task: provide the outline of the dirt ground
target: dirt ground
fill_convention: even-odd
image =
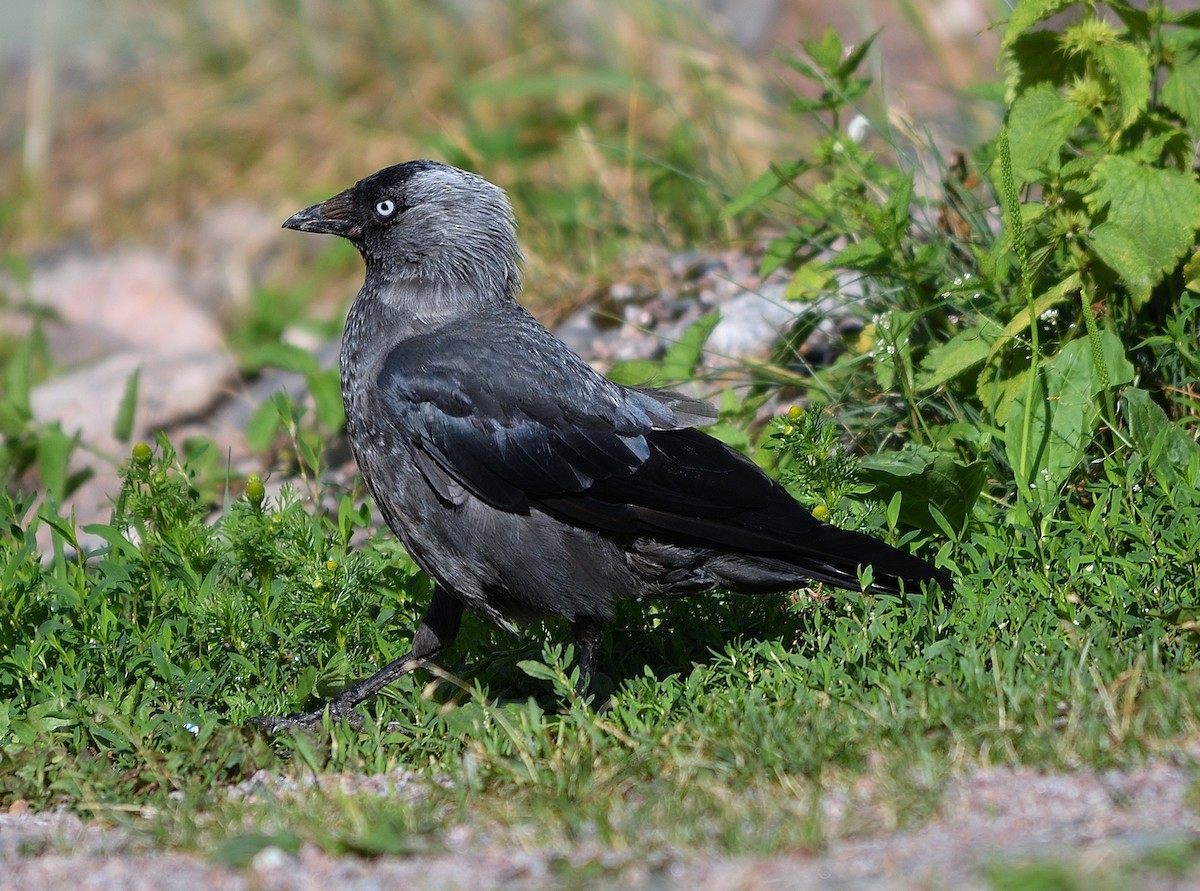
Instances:
[[[800,851],[766,857],[724,857],[688,850],[659,850],[650,858],[585,845],[569,851],[527,849],[477,838],[468,827],[450,827],[439,841],[439,853],[369,859],[330,855],[311,845],[294,856],[274,847],[261,850],[245,870],[215,864],[203,853],[161,852],[127,830],[101,828],[68,814],[0,814],[0,889],[74,888],[86,891],[125,889],[362,889],[415,887],[480,891],[499,888],[615,887],[725,891],[736,889],[972,889],[1007,888],[1200,889],[1200,868],[1194,855],[1200,843],[1194,768],[1161,760],[1129,771],[1042,773],[1030,769],[978,768],[949,783],[935,818],[913,829],[833,837],[820,852]],[[861,813],[847,822],[845,811],[870,800],[870,790],[857,787],[828,794],[825,810],[839,824],[869,825],[876,815]]]

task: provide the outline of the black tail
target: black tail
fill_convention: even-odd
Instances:
[[[822,523],[818,528],[806,528],[801,544],[791,550],[766,554],[738,553],[722,556],[709,566],[729,589],[745,593],[764,593],[799,587],[814,581],[856,591],[860,589],[859,568],[869,566],[872,570],[872,590],[897,595],[903,590],[912,593],[918,592],[923,584],[938,584],[946,594],[953,591],[953,580],[949,573],[937,568],[923,560],[868,536]],[[805,512],[806,526],[814,522]]]
[[[729,589],[749,593],[785,590],[816,581],[858,591],[858,566],[873,566],[874,587],[882,592],[918,591],[921,583],[937,582],[946,593],[953,589],[950,574],[871,537],[818,521],[754,463],[725,444],[695,429],[659,432],[649,435],[650,457],[631,475],[600,480],[583,493],[542,500],[539,506],[569,520],[627,537],[646,536],[668,542],[702,547],[714,554],[709,567]]]

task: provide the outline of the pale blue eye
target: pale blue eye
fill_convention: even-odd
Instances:
[[[381,217],[389,217],[396,211],[396,203],[390,199],[383,199],[375,204],[375,212]]]

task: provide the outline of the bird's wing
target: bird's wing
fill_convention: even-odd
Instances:
[[[755,551],[795,550],[798,534],[818,535],[828,527],[811,517],[787,492],[746,457],[716,439],[696,430],[652,431],[645,436],[649,454],[634,473],[597,480],[588,490],[570,497],[552,496],[542,499],[541,507],[575,521],[623,534],[657,533]]]
[[[691,426],[711,418],[711,410],[676,393],[623,388],[600,376],[550,337],[496,338],[484,343],[443,333],[409,339],[392,350],[379,377],[382,409],[413,449],[415,464],[443,500],[453,504],[470,494],[501,510],[523,513],[534,507],[568,522],[628,538],[645,537],[730,549],[782,562],[804,576],[856,588],[855,566],[870,562],[884,578],[883,589],[899,590],[888,578],[912,580],[944,579],[920,560],[866,536],[819,522],[748,458]],[[761,587],[769,588],[783,576],[771,576]]]
[[[541,498],[585,492],[598,481],[632,475],[650,456],[649,433],[710,421],[714,413],[704,404],[670,392],[627,389],[606,380],[538,328],[521,327],[519,340],[494,331],[486,341],[442,332],[411,338],[396,346],[386,359],[378,380],[383,410],[417,451],[416,464],[430,483],[447,501],[464,490],[498,508],[522,512]]]

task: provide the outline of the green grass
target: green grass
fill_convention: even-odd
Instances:
[[[514,637],[472,620],[444,662],[454,681],[408,676],[370,708],[365,732],[334,726],[326,739],[283,741],[278,751],[241,726],[248,717],[305,708],[405,650],[429,585],[389,537],[346,546],[363,514],[348,495],[338,517],[315,512],[298,501],[233,500],[211,525],[183,467],[162,447],[132,459],[114,522],[89,528],[111,544],[90,562],[73,555],[71,521],[1,498],[0,577],[10,606],[0,621],[0,806],[20,798],[44,808],[61,802],[108,819],[124,820],[131,805],[167,840],[235,854],[254,848],[245,833],[290,833],[336,851],[382,852],[438,847],[443,829],[458,822],[564,851],[582,838],[645,854],[667,846],[756,853],[822,845],[825,833],[818,801],[822,790],[865,772],[880,777],[889,821],[902,826],[935,814],[942,777],[975,763],[1122,766],[1173,748],[1200,727],[1200,688],[1195,642],[1161,604],[1189,602],[1196,586],[1187,555],[1197,553],[1196,495],[1096,486],[1046,538],[999,522],[940,552],[939,561],[959,567],[956,597],[715,597],[627,606],[611,631],[598,684],[612,699],[600,713],[576,699],[561,627],[533,627]],[[412,770],[424,794],[417,800],[303,793],[232,802],[224,789],[261,768],[286,774]],[[44,523],[53,527],[51,554],[39,554],[33,536]]]
[[[980,764],[1118,768],[1179,751],[1200,731],[1195,560],[1200,550],[1200,447],[1196,443],[1196,258],[1175,247],[1145,276],[1146,257],[1080,236],[1138,211],[1085,198],[1119,180],[1106,153],[1139,152],[1138,181],[1184,183],[1173,148],[1197,126],[1133,87],[1153,74],[1125,50],[1155,36],[1181,97],[1200,74],[1180,61],[1196,38],[1187,20],[1164,36],[1139,26],[1093,41],[1095,119],[1082,115],[1070,141],[1011,124],[1011,152],[989,142],[972,160],[991,183],[954,182],[940,198],[916,199],[900,136],[879,126],[885,146],[852,144],[841,129],[870,85],[853,70],[864,59],[828,35],[791,66],[823,86],[821,100],[796,98],[793,110],[817,117],[826,134],[809,157],[776,165],[730,205],[720,140],[741,117],[729,93],[712,128],[648,120],[635,111],[651,71],[584,70],[551,53],[548,24],[509,58],[477,28],[467,35],[487,66],[452,42],[453,24],[422,16],[405,40],[429,43],[446,72],[413,88],[432,105],[455,82],[466,113],[434,146],[514,187],[537,286],[578,280],[553,264],[598,269],[630,243],[708,244],[768,222],[777,234],[763,265],[795,271],[789,298],[819,299],[854,278],[866,327],[831,369],[802,368],[786,331],[772,362],[747,369],[749,397],[724,396],[719,434],[755,454],[811,507],[952,567],[955,593],[889,598],[824,590],[624,605],[606,638],[594,701],[577,698],[566,628],[550,622],[510,635],[469,617],[437,676],[410,674],[365,709],[365,728],[329,727],[316,738],[266,740],[244,727],[249,717],[307,709],[406,651],[431,589],[391,535],[378,533],[362,488],[332,492],[323,472],[326,446],[343,421],[334,374],[280,341],[284,322],[312,305],[311,285],[262,290],[237,321],[231,342],[245,370],[282,366],[307,376],[312,404],[273,398],[253,416],[246,439],[296,479],[296,491],[267,500],[258,481],[230,479],[214,449],[162,440],[133,448],[111,520],[81,530],[59,505],[70,488],[71,437],[31,418],[28,390],[45,363],[37,337],[7,345],[0,401],[0,808],[19,800],[134,826],[150,843],[198,848],[238,866],[268,845],[370,855],[439,850],[448,827],[462,825],[477,838],[562,852],[564,883],[620,879],[621,859],[581,863],[566,855],[592,844],[638,862],[675,849],[742,854],[818,850],[834,836],[917,824],[937,814],[945,778]],[[344,135],[358,146],[374,145],[386,89],[359,84],[364,58],[398,71],[404,48],[374,46],[381,8],[362,6],[341,39],[292,30],[257,68],[221,16],[203,17],[212,50],[189,66],[233,82],[256,112],[231,124],[252,130],[273,118],[254,97],[286,65],[313,66],[326,87],[301,130],[314,132],[350,96],[360,97]],[[1007,34],[1020,73],[1069,105],[1075,72],[1042,70],[1038,5]],[[686,333],[656,368],[632,363],[620,370],[637,380],[692,377],[711,318]],[[997,867],[988,877],[996,887],[1078,887],[1080,874],[1052,863]],[[779,386],[836,403],[834,415],[794,412],[763,428],[754,414]],[[287,781],[396,772],[411,778],[411,790],[387,797]],[[248,150],[241,172],[275,197],[293,189],[296,166]],[[827,825],[823,795],[870,778],[872,807]],[[680,87],[697,72],[676,62],[653,96],[668,111],[703,98]],[[345,246],[325,252],[306,273],[321,284],[359,268]],[[1021,198],[1014,175],[1063,194],[1053,214]],[[1183,873],[1195,862],[1194,846],[1165,851],[1155,868]],[[229,790],[261,770],[285,779],[246,798]],[[849,432],[872,456],[830,458]],[[85,556],[76,541],[83,530],[106,544]],[[284,6],[265,3],[256,14],[277,25]],[[931,222],[947,208],[958,214],[958,228]],[[42,480],[43,502],[27,491],[31,473]],[[212,119],[194,125],[215,140]]]

